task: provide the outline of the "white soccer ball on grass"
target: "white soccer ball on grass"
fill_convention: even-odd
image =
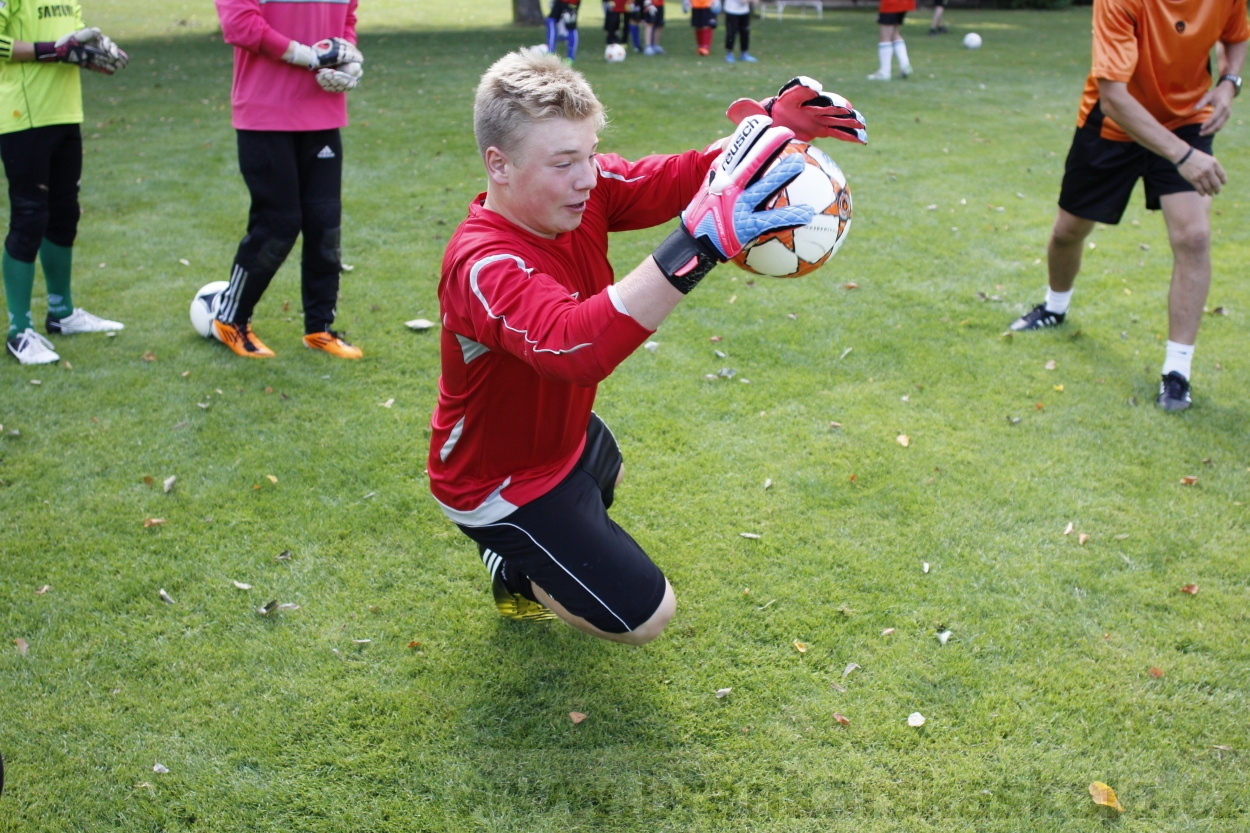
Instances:
[[[624,45],[617,43],[609,44],[605,47],[604,56],[605,61],[612,63],[624,62],[627,53]]]
[[[214,281],[204,286],[196,292],[190,306],[190,319],[193,327],[198,334],[205,338],[214,338],[212,323],[218,310],[221,296],[229,285],[229,281]]]
[[[976,33],[967,33],[962,42],[964,47],[971,50],[979,49],[982,44],[982,39],[980,35]]]

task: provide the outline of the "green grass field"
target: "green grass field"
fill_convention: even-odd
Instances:
[[[510,26],[509,3],[362,2],[360,42],[369,62],[346,132],[345,261],[339,323],[367,357],[349,365],[301,348],[297,261],[278,274],[253,322],[278,359],[250,364],[193,334],[185,312],[196,287],[227,276],[248,207],[229,127],[230,50],[221,43],[212,3],[95,0],[86,12],[133,56],[116,78],[86,77],[87,140],[75,302],[128,325],[118,336],[55,339],[66,364],[33,368],[0,360],[0,748],[8,766],[0,831],[907,831],[1236,831],[1250,828],[1250,544],[1247,339],[1250,171],[1244,102],[1216,143],[1231,182],[1216,202],[1213,291],[1195,362],[1193,410],[1169,416],[1151,406],[1162,359],[1170,256],[1162,220],[1136,200],[1121,226],[1095,231],[1067,327],[1004,339],[1007,323],[1042,297],[1044,248],[1089,52],[1089,9],[1049,13],[951,10],[951,35],[929,39],[924,11],[905,26],[916,77],[873,86],[875,19],[868,9],[756,21],[753,67],[695,54],[687,19],[671,4],[665,56],[604,64],[597,4],[586,4],[581,66],[611,112],[601,149],[633,156],[698,146],[728,132],[723,108],[738,95],[763,96],[800,71],[847,95],[869,118],[871,145],[824,143],[851,179],[857,219],[842,253],[816,276],[782,283],[721,267],[601,389],[598,408],[621,440],[629,473],[613,512],[664,568],[678,594],[679,614],[662,638],[640,650],[599,642],[559,626],[500,622],[475,552],[430,499],[422,473],[438,369],[436,334],[407,331],[405,319],[438,317],[435,291],[442,246],[483,181],[470,130],[473,85],[493,59],[542,35]],[[661,228],[614,241],[618,273],[641,261],[667,232]],[[1095,779],[1114,786],[1126,810],[1113,820],[1086,792]],[[972,29],[986,40],[978,53],[958,47]],[[260,617],[270,599],[300,607]]]

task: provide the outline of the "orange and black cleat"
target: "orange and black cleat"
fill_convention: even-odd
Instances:
[[[341,335],[332,330],[328,330],[323,332],[308,334],[303,337],[303,341],[306,347],[317,350],[321,350],[340,358],[349,359],[360,359],[363,354],[362,350],[343,339]]]
[[[277,355],[257,338],[251,330],[249,323],[237,324],[226,323],[214,318],[212,323],[214,336],[238,355],[249,358],[270,358]]]

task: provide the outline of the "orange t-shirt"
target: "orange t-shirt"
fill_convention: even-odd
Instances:
[[[691,7],[700,9],[711,8],[713,4],[713,0],[691,0]]]
[[[1209,107],[1196,111],[1194,107],[1211,86],[1210,52],[1216,42],[1237,43],[1250,39],[1246,0],[1095,0],[1093,8],[1093,58],[1080,106],[1077,124],[1083,128],[1099,101],[1098,79],[1127,83],[1128,92],[1169,130],[1205,121],[1211,112]],[[1104,116],[1099,135],[1113,141],[1133,141],[1117,124]]]

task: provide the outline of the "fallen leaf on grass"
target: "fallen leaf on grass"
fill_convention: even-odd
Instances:
[[[1090,534],[1086,533],[1078,533],[1078,544],[1083,546],[1090,538]]]
[[[804,653],[808,650],[808,646],[804,643],[798,640],[794,640],[792,644],[799,653]]]
[[[658,349],[660,345],[659,342],[653,341],[649,341],[643,344],[643,348],[654,354]]]
[[[722,341],[722,337],[718,335],[714,335],[709,338],[710,342],[714,343],[718,343]]]
[[[717,699],[722,699],[728,695],[733,691],[732,687],[729,687],[716,690],[715,695]]]
[[[835,421],[831,421],[829,425],[831,430],[835,430],[839,429],[843,427],[841,423]]]
[[[1095,804],[1112,808],[1118,812],[1123,812],[1124,810],[1112,788],[1106,784],[1098,781],[1093,781],[1089,786],[1089,792],[1091,797]]]
[[[279,602],[275,599],[256,609],[258,614],[264,616],[268,615],[277,609]]]
[[[1044,366],[1046,370],[1055,370],[1057,367],[1057,362],[1053,359],[1046,362]]]
[[[1196,485],[1199,479],[1195,476],[1184,476],[1180,478],[1180,483],[1183,485]]]
[[[169,493],[174,487],[177,480],[177,476],[170,476],[163,481],[163,489],[164,493]]]
[[[1162,678],[1166,674],[1161,668],[1155,667],[1151,667],[1148,671],[1149,676],[1156,679]]]
[[[885,629],[881,632],[881,636],[888,636],[892,635],[896,633],[896,628],[890,627]]]
[[[757,540],[761,538],[761,535],[756,533],[743,532],[739,533],[741,537],[752,540]]]
[[[856,670],[861,668],[861,666],[854,662],[852,662],[847,664],[842,674],[842,678],[845,679],[851,673]]]
[[[236,580],[232,580],[232,583],[235,588],[246,591],[251,589],[251,585],[246,583],[240,582]]]
[[[924,574],[928,574],[930,570],[930,564],[927,562],[922,562],[922,571]]]
[[[50,585],[45,584],[40,587],[35,591],[37,595],[41,595],[45,594],[50,591],[51,588]]]
[[[1190,583],[1192,584],[1187,584],[1180,588],[1180,592],[1182,592],[1190,595],[1194,595],[1198,594],[1199,590],[1198,585]]]
[[[847,290],[854,290],[859,288],[859,285],[855,282],[848,282],[843,286]]]
[[[905,434],[901,434],[896,437],[896,441],[903,447],[909,447],[911,441],[909,436]]]
[[[285,550],[275,556],[275,560],[282,561],[287,561],[291,560],[292,555],[290,550]]]
[[[175,603],[171,596],[167,592],[167,591],[162,588],[159,591],[159,596],[162,601],[167,604],[171,605]]]
[[[831,682],[830,684],[832,688],[840,693],[844,693],[848,690],[845,687],[835,682]]]
[[[147,517],[143,522],[143,527],[148,528],[165,524],[167,520],[159,518]]]
[[[14,639],[14,643],[20,656],[26,657],[29,646],[28,642],[24,639],[19,637]]]
[[[388,409],[392,407],[394,403],[394,398],[390,398],[383,403],[379,403],[380,407],[388,408]]]
[[[1071,534],[1074,530],[1074,522],[1069,522],[1065,528],[1063,533],[1065,536]]]
[[[41,380],[35,379],[31,379],[30,384],[34,386],[41,386],[42,383]]]
[[[414,640],[409,642],[407,647],[411,649],[415,649],[419,647],[423,644],[422,641]]]
[[[771,487],[773,482],[770,478],[766,478],[763,485],[763,489],[767,490]]]
[[[918,728],[924,725],[927,719],[919,712],[913,712],[907,717],[907,722],[910,727]]]
[[[1064,392],[1064,384],[1057,384],[1053,386],[1053,390],[1057,392]]]
[[[272,484],[276,484],[278,482],[278,478],[271,474],[266,475],[266,477]]]
[[[834,712],[832,716],[835,721],[839,724],[845,727],[850,727],[850,720],[842,714]]]
[[[156,356],[152,350],[148,350],[142,355],[141,360],[148,362],[153,362],[157,360]]]
[[[953,632],[949,630],[943,630],[936,635],[937,640],[939,641],[940,645],[945,646],[953,635]]]
[[[405,326],[415,331],[423,331],[434,327],[435,323],[429,320],[421,318],[417,318],[405,322]]]
[[[137,790],[140,789],[151,789],[154,787],[148,782],[140,782],[133,785],[133,789]]]
[[[586,714],[572,710],[569,714],[570,720],[576,725],[581,723],[587,718]]]
[[[155,762],[153,768],[153,772],[160,774],[165,774],[169,773],[169,769],[159,762]]]
[[[154,485],[156,479],[149,475],[143,477],[144,484],[150,486]]]
[[[368,638],[362,639],[352,639],[353,643],[358,644],[371,644],[372,640]]]

